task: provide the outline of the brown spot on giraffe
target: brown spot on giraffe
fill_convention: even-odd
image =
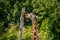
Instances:
[[[36,18],[35,16],[32,20],[32,40],[38,40],[37,29],[36,22]]]

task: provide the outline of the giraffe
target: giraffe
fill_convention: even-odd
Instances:
[[[31,19],[32,21],[32,40],[39,40],[39,38],[37,34],[37,30],[36,23],[36,15],[34,13],[30,13],[29,15],[28,13],[26,17]]]

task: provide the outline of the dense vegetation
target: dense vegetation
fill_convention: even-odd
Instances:
[[[29,12],[34,12],[36,15],[37,17],[38,15],[37,20],[38,34],[41,40],[60,40],[60,0],[0,0],[0,40],[18,40],[18,31],[19,25],[20,19],[19,21],[22,7],[25,7],[26,9],[27,14]],[[26,18],[25,17],[25,21],[24,26],[25,24],[23,31],[23,40],[31,40],[31,20]],[[28,25],[28,23],[29,23],[29,24]]]

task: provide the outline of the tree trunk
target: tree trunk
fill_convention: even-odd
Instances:
[[[25,8],[22,8],[21,13],[20,22],[19,33],[18,37],[19,35],[18,40],[22,40],[22,35],[24,23],[24,18],[25,12]]]

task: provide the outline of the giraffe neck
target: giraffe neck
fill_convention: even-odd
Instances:
[[[32,40],[38,40],[37,31],[36,22],[36,18],[34,17],[32,21]]]

